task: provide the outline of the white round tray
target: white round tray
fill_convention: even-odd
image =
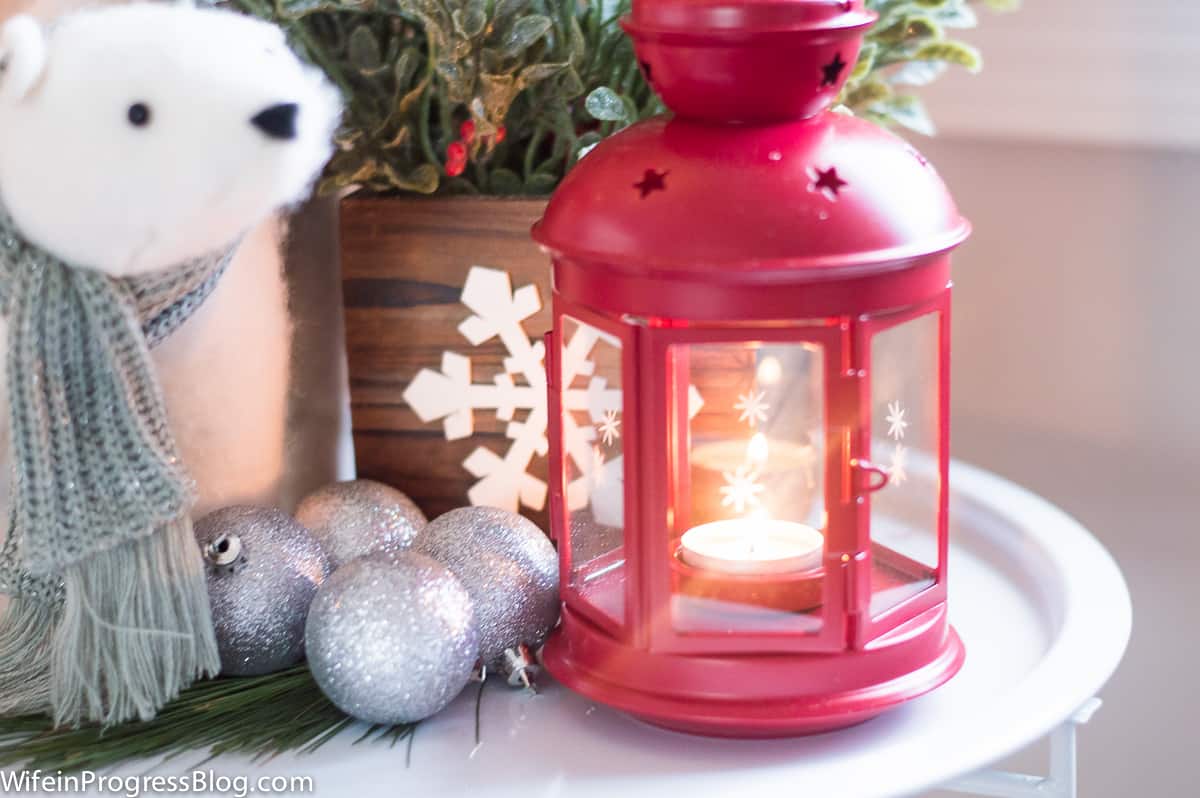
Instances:
[[[981,470],[955,462],[952,468],[951,618],[967,647],[966,667],[949,684],[931,694],[858,727],[814,737],[768,741],[730,741],[687,736],[650,727],[573,694],[543,677],[542,695],[534,697],[490,683],[483,697],[481,744],[475,747],[475,690],[470,688],[449,709],[418,727],[407,768],[404,745],[351,744],[357,735],[352,729],[311,756],[285,756],[260,765],[229,757],[204,765],[225,776],[311,775],[319,796],[486,796],[490,798],[608,798],[802,795],[855,798],[911,795],[991,764],[1050,732],[1098,692],[1118,665],[1132,628],[1129,594],[1119,570],[1106,551],[1078,523],[1037,496]],[[182,772],[204,756],[198,752],[195,760],[182,756],[157,771]]]

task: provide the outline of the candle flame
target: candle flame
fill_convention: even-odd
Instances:
[[[768,442],[765,434],[761,432],[754,434],[750,440],[747,447],[747,460],[756,467],[760,467],[765,464],[768,458]]]
[[[761,360],[758,366],[756,375],[759,382],[765,385],[773,385],[778,383],[782,376],[782,365],[777,357],[768,355]]]

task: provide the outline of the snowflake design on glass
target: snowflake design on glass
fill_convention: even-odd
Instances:
[[[732,507],[735,513],[743,514],[749,506],[759,506],[761,502],[759,495],[765,490],[765,486],[759,483],[759,473],[746,465],[742,465],[732,472],[722,472],[726,484],[719,489],[722,498],[721,505],[725,507]]]
[[[885,419],[889,425],[888,432],[888,436],[898,441],[904,438],[905,431],[909,424],[905,419],[906,410],[901,405],[900,401],[896,400],[888,404],[888,414]]]
[[[460,301],[474,313],[459,326],[459,332],[475,347],[498,336],[508,353],[501,372],[489,383],[473,383],[471,358],[449,351],[443,353],[441,371],[421,369],[402,395],[423,423],[442,420],[447,441],[472,437],[476,410],[494,410],[498,419],[508,422],[506,436],[510,442],[503,456],[484,446],[476,447],[462,464],[478,480],[467,493],[471,505],[497,507],[516,512],[521,505],[539,511],[546,505],[547,484],[529,472],[534,457],[547,454],[548,398],[544,363],[545,347],[541,340],[531,340],[522,324],[543,307],[537,287],[531,284],[514,291],[508,272],[473,265],[464,284]],[[561,358],[564,384],[570,386],[577,376],[589,378],[585,387],[563,391],[563,431],[566,454],[581,475],[568,486],[568,507],[574,511],[588,505],[589,486],[614,474],[620,479],[622,457],[596,463],[592,442],[607,412],[621,412],[622,390],[608,387],[606,380],[595,375],[594,349],[603,341],[619,348],[619,340],[582,323],[564,344]],[[584,413],[590,423],[580,423],[574,416]],[[523,421],[515,421],[517,410],[526,412]]]
[[[741,411],[738,421],[746,421],[752,428],[767,420],[767,411],[770,407],[765,401],[765,392],[751,390],[745,394],[740,394],[734,409]]]
[[[897,486],[901,485],[908,479],[906,470],[908,455],[908,449],[898,442],[892,451],[890,461],[890,466],[888,470],[889,480],[890,483]]]
[[[606,410],[603,417],[598,426],[598,431],[601,435],[604,446],[612,446],[615,441],[620,438],[620,434],[619,430],[620,424],[619,415],[616,410]]]

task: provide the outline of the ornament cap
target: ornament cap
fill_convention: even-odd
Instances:
[[[522,687],[531,692],[536,692],[536,678],[540,670],[540,666],[527,644],[521,644],[514,648],[509,648],[504,651],[503,657],[502,670],[510,687]]]
[[[243,553],[243,545],[240,537],[235,534],[221,534],[204,547],[204,557],[209,564],[218,568],[227,569],[237,564]]]
[[[812,117],[832,104],[847,81],[861,49],[863,36],[877,16],[863,7],[861,0],[635,0],[631,14],[622,19],[622,26],[632,38],[644,76],[669,107],[684,117],[727,122],[762,122]]]

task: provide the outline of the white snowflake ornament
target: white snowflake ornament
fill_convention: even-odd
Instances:
[[[447,441],[466,438],[474,433],[475,411],[492,409],[499,420],[508,422],[505,434],[511,442],[503,455],[480,445],[463,462],[463,467],[479,480],[467,492],[471,505],[497,507],[515,512],[522,506],[538,511],[546,507],[547,483],[529,472],[534,458],[547,455],[548,401],[543,342],[530,339],[522,325],[543,307],[537,287],[531,284],[514,291],[508,272],[474,265],[469,272],[460,298],[473,313],[457,329],[475,347],[498,336],[509,354],[503,361],[504,371],[488,383],[473,383],[471,358],[452,352],[443,352],[441,370],[421,369],[402,395],[423,423],[441,420]],[[587,506],[594,475],[620,472],[620,457],[605,462],[601,470],[593,462],[592,442],[596,437],[595,425],[604,421],[606,412],[621,412],[621,390],[608,387],[604,378],[592,376],[585,388],[564,390],[564,433],[567,455],[582,476],[568,486],[568,506],[575,510]],[[619,347],[619,340],[582,324],[563,350],[563,381],[569,387],[577,376],[591,376],[595,367],[591,359],[594,347],[602,340]],[[586,422],[579,423],[575,411],[586,412]],[[605,488],[605,494],[613,493],[612,478]],[[518,411],[524,414],[523,420],[515,421]]]

